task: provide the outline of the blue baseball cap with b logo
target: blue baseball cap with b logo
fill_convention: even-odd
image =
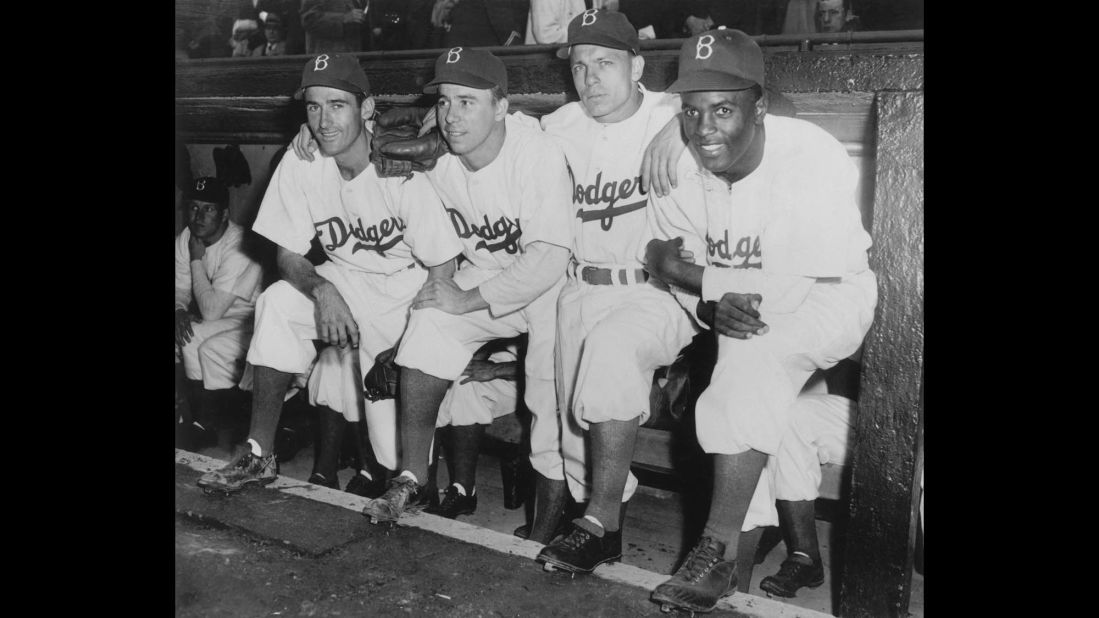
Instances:
[[[370,89],[368,80],[356,57],[336,54],[321,54],[309,60],[303,70],[301,84],[293,96],[294,99],[302,99],[306,88],[313,86],[324,86],[366,96],[370,96]]]
[[[507,94],[507,75],[506,68],[502,61],[487,51],[475,48],[454,47],[441,54],[435,62],[434,79],[423,87],[423,92],[430,94],[436,93],[440,84],[447,83],[456,84],[478,89],[489,89],[499,86],[505,95]]]
[[[575,16],[568,25],[567,44],[556,51],[557,58],[568,59],[571,46],[583,44],[595,45],[615,49],[630,51],[636,54],[639,52],[639,34],[623,13],[591,9]]]
[[[730,29],[718,29],[705,32],[686,40],[681,48],[678,61],[678,78],[667,88],[668,92],[743,90],[758,84],[761,88],[765,88],[763,53],[758,44],[749,36],[742,31]]]

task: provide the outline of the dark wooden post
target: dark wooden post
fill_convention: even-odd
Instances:
[[[924,322],[923,317],[923,92],[881,93],[876,102],[877,129],[875,191],[870,262],[878,277],[879,296],[875,322],[865,342],[858,417],[855,428],[858,443],[853,455],[850,512],[841,580],[839,615],[845,618],[905,617],[908,611],[918,499],[923,413],[922,395]]]

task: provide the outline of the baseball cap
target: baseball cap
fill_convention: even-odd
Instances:
[[[229,197],[228,190],[224,184],[215,177],[201,177],[194,180],[184,193],[186,199],[215,203],[223,206],[227,205]]]
[[[307,62],[303,70],[301,85],[293,95],[293,99],[302,99],[306,88],[312,86],[325,86],[342,90],[353,93],[360,93],[366,96],[370,96],[370,89],[368,80],[357,59],[353,56],[336,54],[320,54]]]
[[[590,9],[573,17],[568,26],[567,38],[568,45],[559,48],[556,53],[558,58],[567,59],[572,45],[589,44],[639,53],[639,39],[637,31],[623,13],[602,10]]]
[[[687,39],[681,48],[678,61],[678,78],[667,88],[668,92],[711,91],[726,90],[744,90],[756,85],[765,87],[763,54],[757,43],[742,31],[731,29],[719,29],[708,31]]]
[[[423,87],[423,93],[432,94],[438,92],[438,84],[449,83],[456,84],[478,89],[489,89],[499,86],[506,96],[507,90],[507,71],[502,61],[487,51],[474,48],[454,47],[440,55],[435,62],[435,78]]]

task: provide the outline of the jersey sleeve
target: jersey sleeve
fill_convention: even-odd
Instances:
[[[187,310],[192,299],[192,287],[188,244],[189,230],[185,228],[176,238],[175,251],[175,308]]]
[[[290,251],[303,255],[309,251],[311,239],[317,234],[309,210],[306,195],[305,176],[306,166],[311,163],[297,159],[291,152],[281,160],[270,180],[253,226],[254,231]]]
[[[394,180],[399,183],[396,187],[397,210],[405,224],[404,239],[411,249],[416,258],[426,266],[431,267],[441,264],[455,257],[462,252],[463,247],[459,239],[438,195],[424,175],[417,173],[407,180]]]
[[[521,174],[521,189],[518,208],[520,225],[522,230],[521,244],[524,248],[532,242],[540,241],[559,246],[571,251],[572,242],[569,213],[571,205],[571,182],[563,152],[552,140],[539,134],[537,139],[532,139],[522,152],[523,160],[517,171]]]

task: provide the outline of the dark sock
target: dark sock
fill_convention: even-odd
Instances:
[[[401,448],[401,463],[399,468],[413,473],[422,486],[428,478],[429,457],[434,436],[439,407],[451,382],[424,373],[416,369],[402,368],[400,375],[399,429]]]
[[[321,475],[327,480],[331,481],[337,478],[340,451],[343,441],[343,435],[346,425],[346,420],[342,414],[326,406],[317,406],[317,419],[319,428],[314,460],[313,472]]]
[[[591,424],[589,429],[591,440],[591,461],[595,462],[592,473],[592,494],[585,514],[597,518],[602,524],[605,530],[613,532],[619,529],[623,496],[638,430],[638,418],[627,421],[609,421]]]
[[[476,481],[476,470],[481,440],[485,430],[485,425],[475,424],[463,426],[450,426],[450,461],[452,474],[450,481],[460,483],[468,495],[472,495]]]
[[[733,455],[714,455],[714,479],[711,506],[704,534],[726,544],[725,560],[736,560],[741,530],[752,497],[766,461],[766,454],[754,449]]]

